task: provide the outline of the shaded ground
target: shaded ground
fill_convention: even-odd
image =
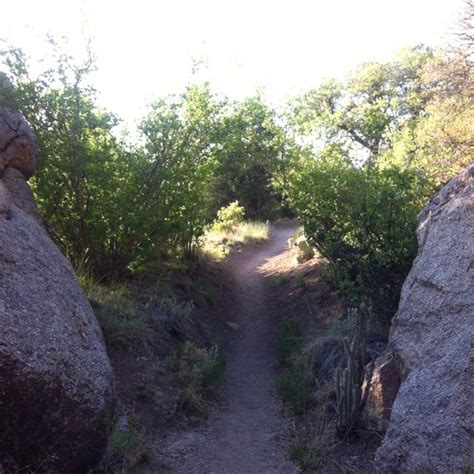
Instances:
[[[266,244],[245,249],[239,254],[235,254],[227,261],[227,267],[233,282],[233,294],[220,310],[219,319],[227,321],[229,329],[227,338],[227,366],[223,400],[216,408],[206,427],[184,432],[178,431],[169,434],[166,440],[156,440],[156,451],[160,453],[164,462],[169,466],[169,472],[184,473],[291,473],[298,472],[297,468],[285,458],[287,450],[288,423],[282,416],[280,403],[275,393],[276,361],[274,344],[277,321],[275,303],[270,297],[269,284],[263,267],[269,259],[283,252],[287,246],[287,241],[296,229],[293,225],[280,225],[274,229],[271,240]]]
[[[277,317],[282,321],[294,319],[298,321],[301,333],[299,339],[301,345],[288,357],[293,363],[283,363],[279,368],[280,378],[295,374],[298,381],[299,367],[307,367],[308,361],[313,382],[308,393],[311,397],[306,406],[295,411],[294,400],[285,398],[285,403],[292,421],[292,439],[290,450],[296,463],[309,473],[328,474],[376,473],[376,468],[373,462],[374,454],[382,439],[380,433],[369,427],[359,431],[357,435],[341,441],[336,435],[336,398],[333,383],[334,379],[330,368],[327,376],[318,371],[322,366],[331,367],[335,360],[334,341],[346,336],[351,337],[350,328],[346,323],[347,309],[350,303],[331,285],[332,275],[328,262],[318,255],[304,263],[297,263],[296,258],[297,252],[295,248],[286,250],[268,261],[261,269],[273,280],[272,296],[277,306]],[[373,323],[370,325],[368,353],[373,353],[376,358],[383,349],[385,337]],[[343,352],[339,342],[339,350]],[[325,350],[318,350],[319,346]]]

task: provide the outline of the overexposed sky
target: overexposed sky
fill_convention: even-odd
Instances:
[[[47,33],[57,36],[68,35],[72,50],[81,51],[87,37],[91,37],[98,69],[93,78],[103,105],[131,123],[143,113],[145,105],[154,98],[181,91],[191,79],[192,58],[205,58],[204,62],[195,78],[199,80],[209,80],[216,91],[238,99],[262,89],[269,100],[278,105],[294,94],[315,86],[325,77],[343,74],[360,62],[389,59],[401,48],[422,43],[439,45],[447,42],[463,7],[464,0],[134,0],[22,0],[22,2],[2,2],[1,37],[35,55],[46,52],[42,40]]]

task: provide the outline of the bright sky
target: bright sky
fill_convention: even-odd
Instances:
[[[446,43],[462,9],[463,0],[135,0],[22,0],[22,2],[2,2],[1,37],[35,55],[44,54],[42,40],[47,32],[57,36],[68,35],[72,48],[80,48],[86,36],[92,38],[98,69],[93,79],[103,105],[131,123],[143,113],[145,105],[158,96],[181,92],[191,78],[192,58],[207,58],[196,78],[210,81],[214,90],[237,99],[263,89],[267,98],[277,105],[296,93],[315,86],[325,77],[342,74],[361,62],[388,59],[403,47],[424,43],[435,45]]]

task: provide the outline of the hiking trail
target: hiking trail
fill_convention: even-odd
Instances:
[[[287,474],[300,472],[286,457],[287,451],[285,444],[289,429],[288,424],[281,412],[281,404],[275,391],[276,371],[275,336],[278,324],[274,304],[271,300],[269,282],[262,267],[269,259],[282,253],[287,247],[287,240],[295,231],[295,225],[279,225],[273,227],[270,240],[263,244],[244,248],[242,252],[231,255],[226,263],[233,285],[234,296],[229,300],[229,306],[219,308],[222,317],[234,328],[227,338],[227,365],[224,380],[224,398],[211,415],[206,426],[186,432],[171,433],[159,450],[172,460],[169,472],[221,474],[281,473]]]

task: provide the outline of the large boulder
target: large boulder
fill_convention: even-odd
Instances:
[[[378,470],[383,473],[413,472],[436,473],[461,473],[474,466],[474,165],[472,165],[441,190],[419,216],[417,233],[419,246],[418,255],[403,286],[399,309],[393,321],[389,339],[390,356],[398,368],[401,384],[392,409],[389,427],[384,440],[376,455]]]
[[[16,470],[23,468],[29,472],[48,472],[75,473],[84,472],[98,460],[106,441],[106,423],[112,403],[112,370],[106,353],[100,328],[70,264],[48,236],[39,218],[35,203],[27,181],[35,170],[36,150],[34,136],[29,126],[20,114],[7,108],[0,103],[0,469]]]

